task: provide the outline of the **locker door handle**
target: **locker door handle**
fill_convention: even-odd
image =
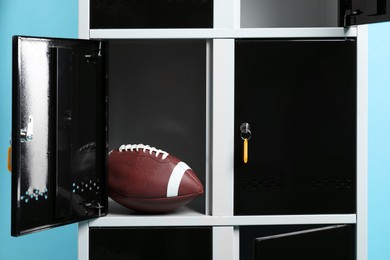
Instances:
[[[33,117],[34,116],[30,115],[28,121],[28,123],[26,127],[22,129],[21,130],[20,134],[21,142],[27,142],[32,140],[33,138]]]

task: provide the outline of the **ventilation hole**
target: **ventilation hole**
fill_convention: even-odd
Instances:
[[[347,189],[351,189],[352,187],[352,180],[350,179],[339,179],[341,178],[332,179],[326,178],[322,179],[318,179],[314,178],[313,180],[312,178],[312,188],[315,189],[341,189],[339,190]]]
[[[241,189],[246,190],[252,190],[271,189],[276,189],[281,187],[281,183],[280,178],[272,177],[268,177],[264,179],[252,178],[254,179],[246,178],[241,179]]]

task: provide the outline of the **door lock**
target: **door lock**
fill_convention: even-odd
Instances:
[[[243,141],[243,162],[246,164],[248,161],[248,142],[251,137],[251,134],[250,127],[249,123],[242,123],[240,127],[241,137],[241,138]]]

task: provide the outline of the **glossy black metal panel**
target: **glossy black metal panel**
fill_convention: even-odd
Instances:
[[[212,260],[212,227],[199,227],[195,228],[189,227],[167,227],[165,228],[91,228],[89,234],[89,260],[110,260],[114,259],[119,260],[131,259],[144,260],[166,259],[173,260]]]
[[[213,0],[90,0],[90,28],[94,29],[123,28],[213,28]]]
[[[356,42],[350,39],[298,40],[246,40],[236,40],[235,86],[234,187],[234,211],[236,215],[350,213],[355,213],[356,207]],[[241,123],[249,123],[251,134],[248,144],[248,163],[243,163],[243,137],[248,138],[248,134],[241,135]]]
[[[355,225],[334,225],[330,226],[306,225],[299,225],[295,226],[254,226],[240,227],[240,260],[276,260],[295,259],[310,260],[314,259],[323,260],[333,259],[338,260],[352,260],[356,259],[355,232]]]
[[[107,210],[107,199],[105,186],[106,176],[106,88],[105,43],[75,40],[13,37],[13,104],[12,127],[12,235],[16,236],[105,214]]]
[[[341,0],[340,3],[340,26],[357,25],[390,21],[390,0]]]

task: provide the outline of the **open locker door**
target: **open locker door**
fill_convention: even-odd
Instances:
[[[381,22],[390,21],[390,0],[340,0],[340,26],[360,25],[364,24]]]
[[[80,40],[37,38],[14,36],[13,41],[13,74],[12,137],[12,206],[11,235],[16,236],[100,216],[107,214],[106,169],[107,140],[106,127],[106,48],[104,42]]]

